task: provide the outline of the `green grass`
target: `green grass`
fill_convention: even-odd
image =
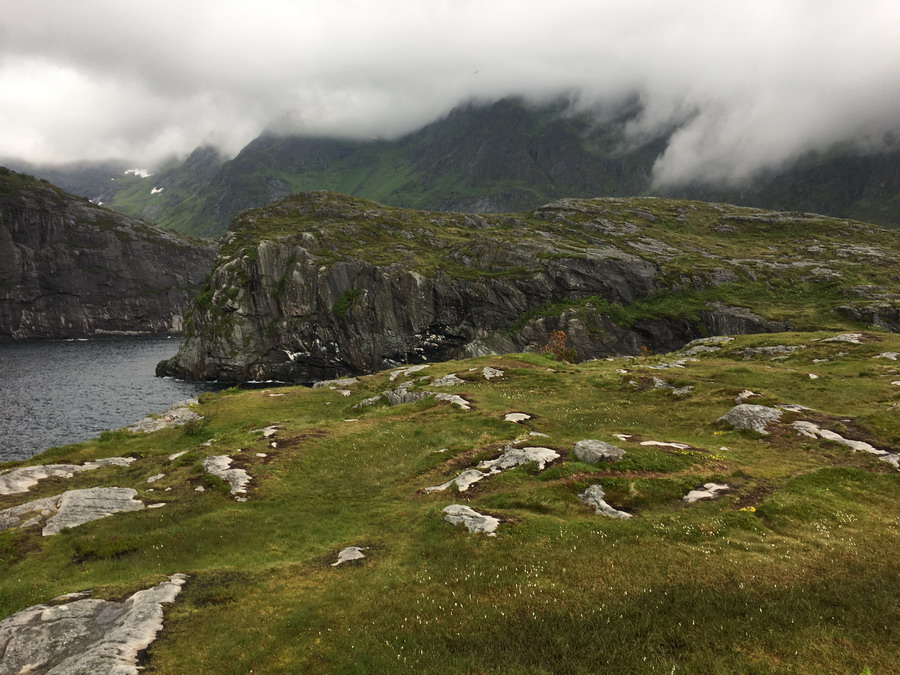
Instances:
[[[424,372],[433,377],[456,371],[467,383],[451,389],[475,404],[471,412],[427,400],[409,405],[352,410],[353,403],[391,386],[385,373],[364,377],[348,399],[328,389],[232,391],[203,395],[199,411],[209,420],[198,429],[172,429],[147,436],[114,430],[91,442],[56,449],[30,461],[70,461],[132,453],[138,462],[40,483],[27,495],[0,497],[0,508],[88,485],[132,486],[145,501],[167,501],[164,509],[118,515],[45,539],[33,531],[0,532],[0,617],[75,589],[94,588],[98,597],[118,598],[179,571],[192,575],[177,603],[166,607],[165,628],[148,652],[148,673],[334,672],[715,672],[893,672],[900,627],[897,560],[900,474],[871,456],[784,430],[762,438],[716,424],[744,386],[763,395],[753,403],[797,402],[815,408],[834,430],[900,450],[898,366],[871,356],[900,348],[896,335],[871,333],[865,345],[814,342],[830,332],[740,337],[679,371],[648,371],[638,366],[672,358],[666,355],[568,365],[531,354],[436,364]],[[527,442],[554,448],[563,456],[542,472],[525,465],[483,480],[464,494],[422,492],[486,457],[529,430],[550,434]],[[222,453],[235,457],[253,476],[248,502],[239,504],[205,478],[199,465],[206,455]],[[457,501],[504,518],[496,539],[472,535],[443,523],[440,508]],[[582,437],[607,440],[627,450],[619,462],[592,467],[567,455]],[[593,482],[603,485],[610,503],[635,515],[628,521],[607,520],[582,506],[575,495]],[[685,398],[629,384],[649,373],[696,387]],[[714,502],[685,505],[680,497],[711,479],[734,487]],[[776,344],[807,345],[784,361],[742,357],[744,347]],[[366,560],[332,569],[338,549],[351,545],[367,546]],[[274,450],[252,430],[274,423],[281,425]],[[506,377],[488,384],[473,370],[489,364],[503,369]],[[514,409],[534,414],[526,426],[506,423],[501,416]],[[685,442],[689,451],[638,445],[642,439]],[[182,449],[189,452],[171,464],[166,456]],[[150,486],[144,481],[156,472],[167,475]],[[633,434],[632,441],[616,441],[614,433]]]

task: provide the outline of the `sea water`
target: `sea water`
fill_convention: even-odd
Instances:
[[[48,448],[90,439],[106,429],[116,429],[130,424],[151,413],[161,412],[177,402],[218,387],[210,383],[190,383],[168,378],[155,378],[155,367],[158,361],[175,355],[180,344],[177,338],[153,337],[129,337],[87,340],[61,340],[0,343],[0,462],[29,457]]]

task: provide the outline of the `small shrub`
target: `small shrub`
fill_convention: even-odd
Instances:
[[[188,420],[182,427],[182,433],[187,436],[196,436],[202,434],[208,425],[210,420],[209,416],[205,416]]]
[[[343,291],[332,307],[332,313],[336,316],[341,317],[345,316],[356,299],[362,295],[363,291],[360,289],[348,289]]]
[[[574,348],[567,346],[567,334],[561,330],[556,330],[551,333],[546,344],[541,350],[540,354],[551,356],[563,362],[569,363],[573,362],[576,357],[576,352]]]

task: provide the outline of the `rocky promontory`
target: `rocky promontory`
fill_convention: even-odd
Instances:
[[[184,312],[208,270],[216,249],[211,242],[181,235],[117,213],[67,193],[45,182],[0,167],[0,340],[82,337],[109,334],[158,334],[182,332]]]
[[[900,258],[900,232],[811,214],[785,214],[725,205],[662,199],[565,199],[526,213],[481,215],[412,211],[327,192],[297,194],[270,206],[245,212],[234,220],[209,277],[190,312],[180,353],[158,367],[158,372],[196,379],[310,381],[376,371],[401,363],[437,361],[483,354],[541,350],[555,333],[565,332],[567,351],[575,360],[670,350],[701,336],[861,326],[859,319],[892,330],[898,298],[890,293]]]

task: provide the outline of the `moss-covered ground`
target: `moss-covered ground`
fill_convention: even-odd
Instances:
[[[804,438],[788,427],[792,419],[812,419],[843,435],[900,451],[900,365],[876,355],[900,349],[900,337],[868,332],[863,345],[816,341],[830,333],[745,336],[676,370],[647,369],[673,359],[666,355],[566,364],[538,355],[514,355],[435,364],[413,377],[458,373],[466,382],[449,390],[473,402],[470,412],[429,399],[406,405],[351,408],[362,399],[394,386],[385,373],[361,378],[349,398],[332,389],[285,388],[205,394],[198,408],[204,421],[147,435],[111,430],[94,441],[49,451],[27,463],[72,462],[123,454],[140,458],[133,464],[44,481],[26,494],[0,497],[0,509],[71,488],[101,485],[135,487],[147,502],[168,501],[163,509],[116,515],[45,539],[34,529],[0,532],[0,617],[73,590],[93,588],[97,597],[118,598],[179,571],[192,577],[176,604],[167,607],[165,629],[149,651],[146,673],[615,672],[897,672],[896,646],[900,637],[900,475],[888,463],[831,442]],[[548,434],[528,441],[557,450],[562,457],[540,472],[528,465],[485,479],[464,493],[425,491],[531,431]],[[716,423],[745,387],[761,395],[753,404],[797,403],[815,409],[804,416],[789,412],[768,437]],[[229,454],[253,476],[248,502],[237,502],[199,466],[210,454]],[[470,534],[441,520],[441,508],[459,502],[502,518],[497,537]],[[587,437],[617,443],[627,451],[622,460],[598,466],[578,462],[569,452],[575,442]],[[634,515],[630,520],[608,520],[583,506],[575,495],[594,482],[604,486],[609,503]],[[686,504],[681,497],[706,481],[726,482],[733,488],[714,501]],[[786,358],[743,355],[747,346],[806,345]],[[338,550],[351,545],[366,547],[366,559],[332,568]],[[653,375],[694,390],[683,397],[650,385]],[[277,423],[276,448],[252,430]],[[522,426],[502,420],[512,410],[534,415]],[[488,382],[480,374],[485,365],[503,369],[505,377]],[[690,449],[640,446],[641,440],[679,442]],[[145,478],[160,473],[166,477],[150,485]],[[168,454],[188,451],[170,463]]]

